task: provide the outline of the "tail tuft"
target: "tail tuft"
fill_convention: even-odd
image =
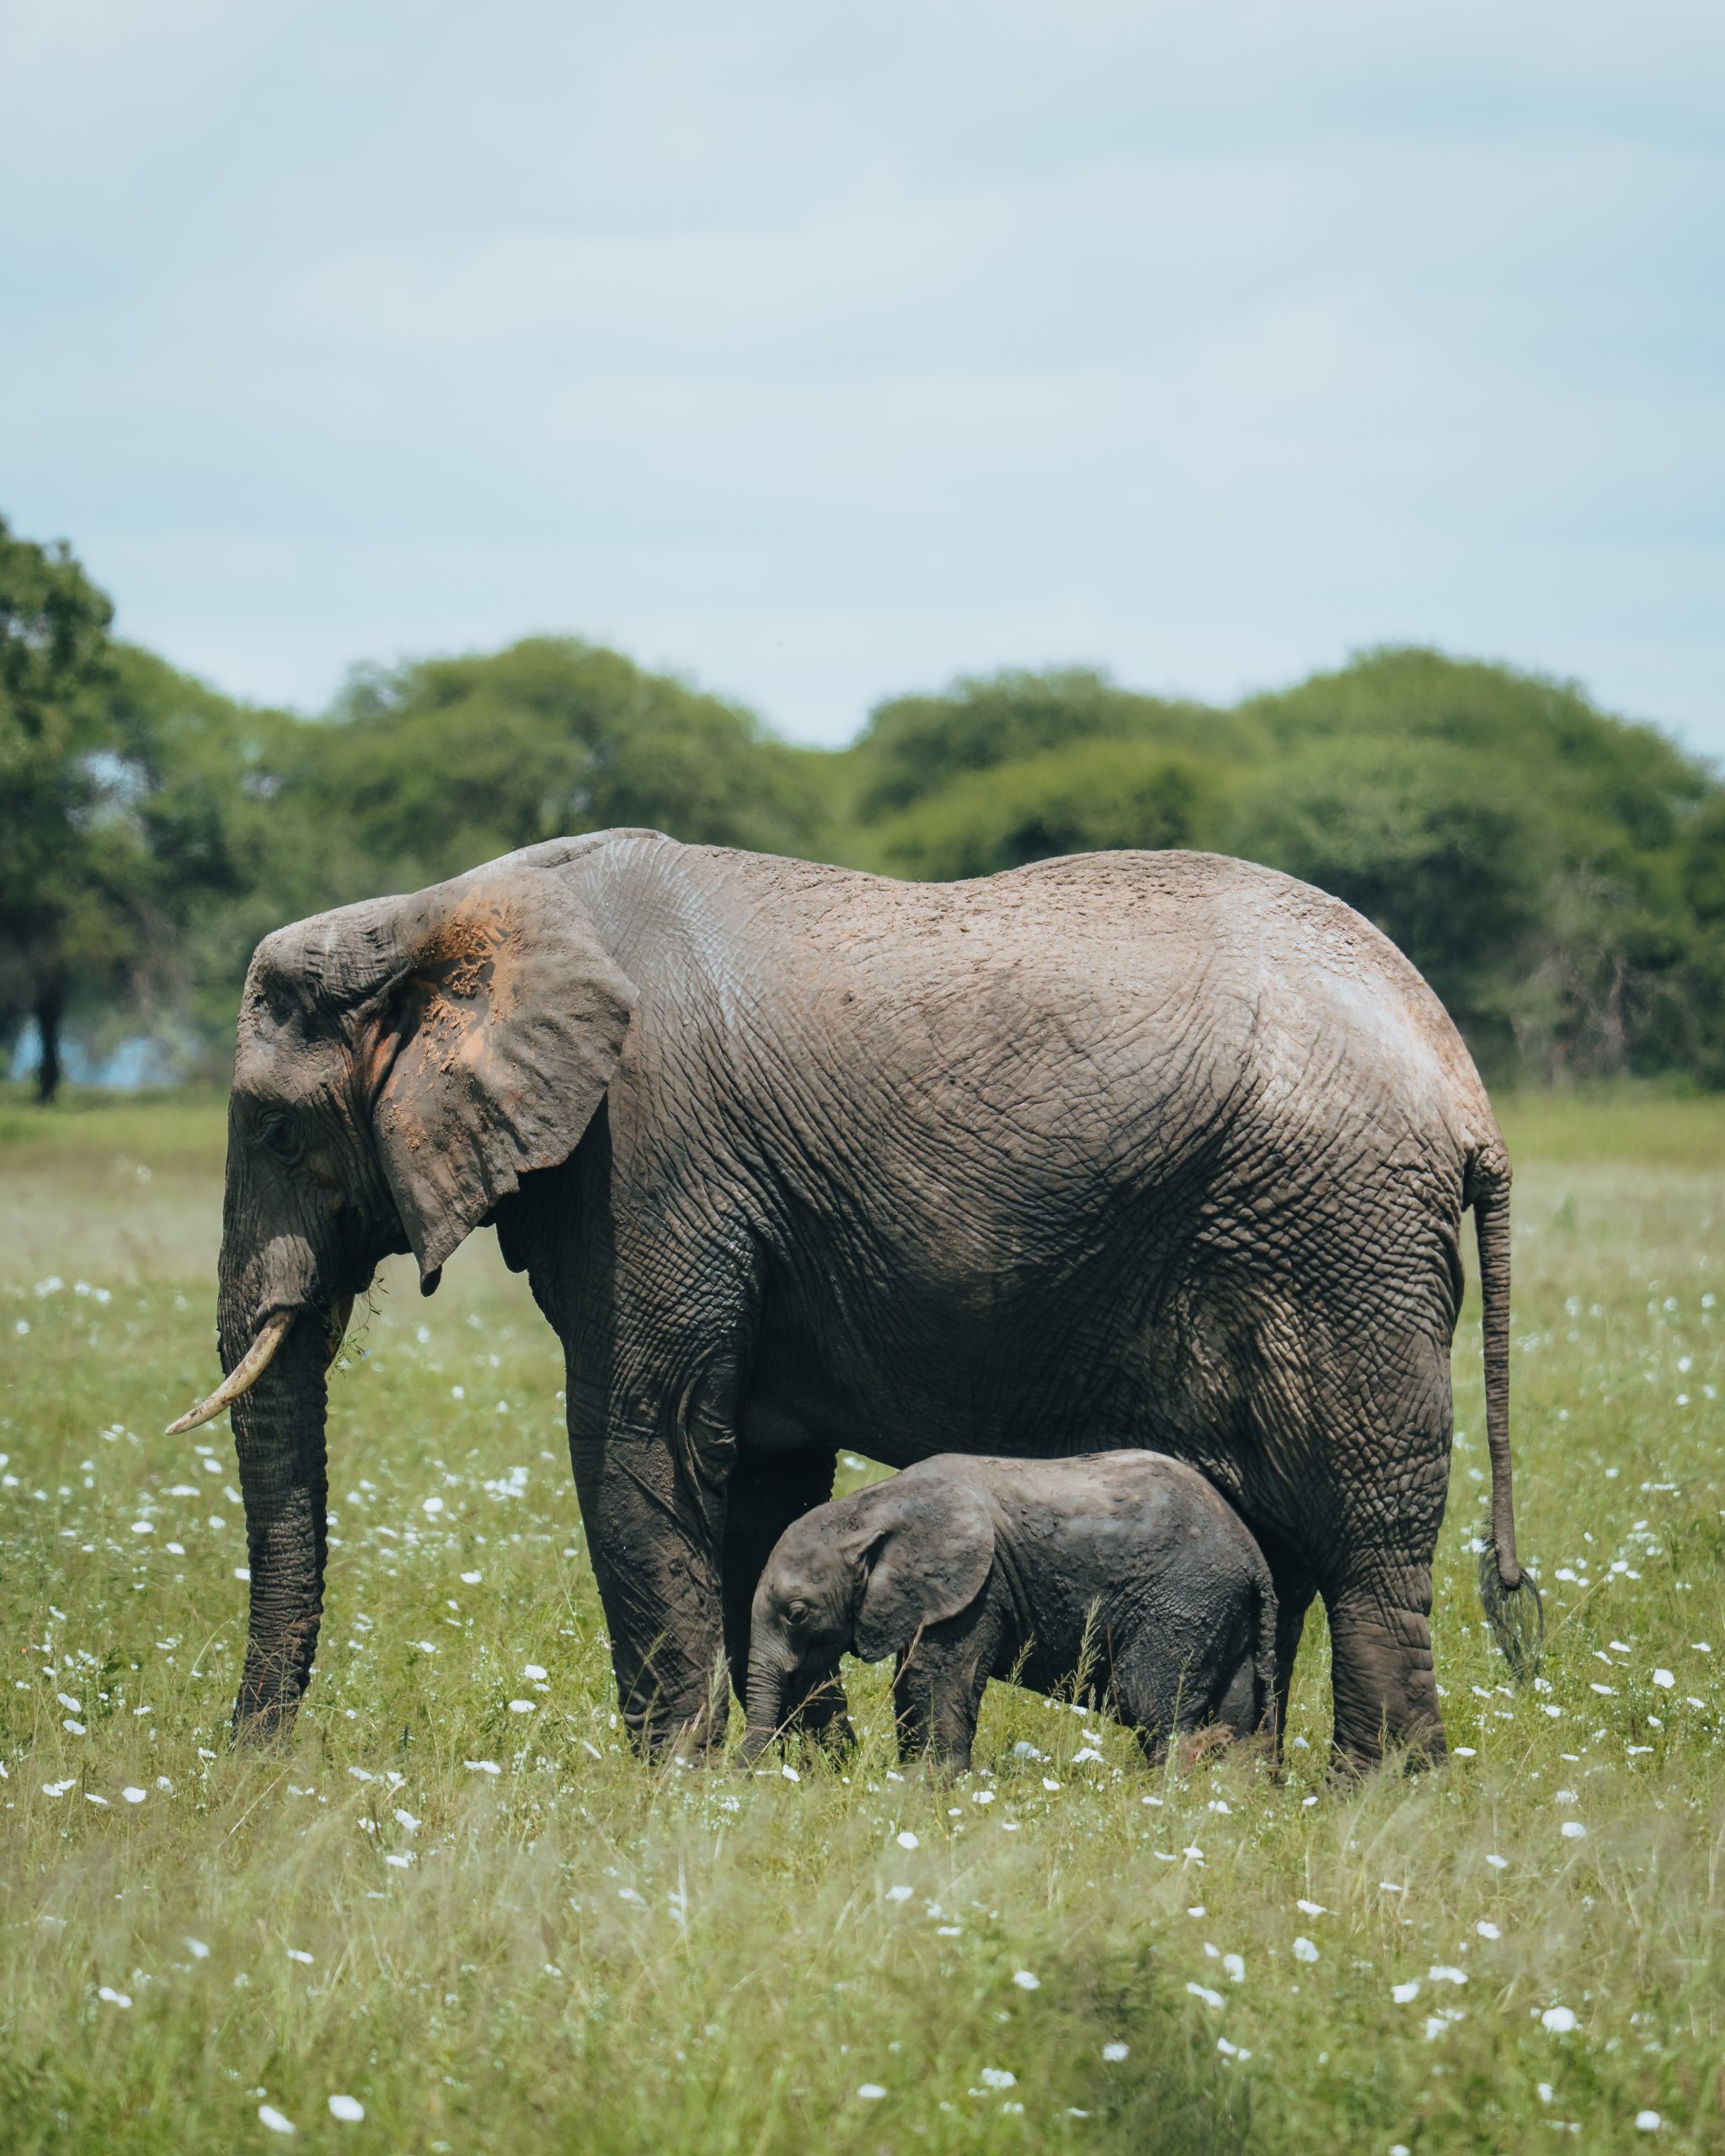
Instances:
[[[1479,1559],[1479,1593],[1488,1625],[1517,1684],[1530,1684],[1538,1672],[1543,1646],[1544,1626],[1542,1603],[1536,1585],[1524,1570],[1514,1588],[1507,1585],[1501,1576],[1497,1546],[1487,1543]]]

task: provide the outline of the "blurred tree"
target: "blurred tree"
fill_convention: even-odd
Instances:
[[[0,1014],[9,1033],[32,1016],[39,1030],[38,1097],[51,1102],[61,1082],[62,1030],[74,995],[111,986],[123,975],[131,945],[131,902],[136,879],[138,847],[126,816],[128,775],[117,751],[109,694],[113,670],[108,634],[113,610],[63,544],[45,547],[15,537],[0,519]]]
[[[1149,743],[1092,739],[1071,746],[966,774],[879,827],[879,843],[884,862],[899,873],[937,880],[986,874],[1056,856],[1111,848],[1183,847],[1213,843],[1226,780],[1224,767]]]
[[[1233,715],[1192,702],[1172,702],[1120,689],[1103,673],[1083,668],[1039,673],[1010,670],[992,676],[961,679],[943,695],[902,696],[877,705],[851,755],[856,766],[857,813],[865,825],[901,810],[967,776],[1092,740],[1134,741],[1215,756],[1251,753],[1252,729]]]
[[[1332,890],[1382,926],[1429,978],[1488,1070],[1522,1070],[1541,1081],[1664,1068],[1680,1059],[1685,968],[1696,930],[1680,874],[1685,835],[1716,782],[1663,735],[1598,712],[1575,686],[1419,648],[1366,651],[1344,669],[1242,707],[1274,744],[1256,786],[1244,792],[1228,846]]]
[[[331,723],[303,729],[282,780],[284,801],[315,803],[317,815],[343,820],[355,852],[334,879],[344,898],[375,892],[380,870],[408,888],[457,873],[498,854],[555,836],[611,826],[652,825],[692,843],[732,844],[782,853],[806,849],[818,836],[821,798],[798,755],[772,739],[750,712],[670,678],[648,673],[619,654],[572,638],[527,639],[494,655],[421,661],[393,672],[355,675]]]

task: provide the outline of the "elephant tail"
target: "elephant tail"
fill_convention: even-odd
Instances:
[[[1537,1588],[1519,1564],[1516,1550],[1509,1428],[1510,1245],[1509,1177],[1508,1163],[1498,1152],[1495,1162],[1477,1158],[1470,1177],[1469,1199],[1472,1208],[1480,1268],[1487,1430],[1491,1472],[1491,1533],[1479,1561],[1479,1592],[1488,1625],[1517,1682],[1530,1682],[1538,1669],[1544,1636],[1542,1605]]]

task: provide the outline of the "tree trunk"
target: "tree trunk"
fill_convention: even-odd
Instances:
[[[40,989],[32,1008],[40,1034],[40,1056],[37,1075],[37,1102],[43,1107],[51,1104],[58,1092],[63,1073],[60,1049],[61,1032],[64,1012],[64,991],[57,981]]]

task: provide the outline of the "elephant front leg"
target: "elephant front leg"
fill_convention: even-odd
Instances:
[[[973,1638],[945,1640],[926,1635],[897,1661],[892,1689],[900,1758],[907,1762],[926,1755],[932,1764],[954,1772],[969,1772],[989,1660]]]
[[[680,1448],[657,1438],[626,1433],[571,1444],[577,1492],[609,1635],[621,1710],[633,1740],[644,1750],[704,1753],[723,1739],[727,1709],[721,1583],[724,1479],[717,1470],[691,1476]]]
[[[779,1537],[794,1520],[830,1497],[836,1462],[836,1452],[798,1452],[740,1458],[729,1481],[724,1541],[722,1593],[725,1646],[733,1686],[742,1705],[749,1665],[751,1607],[761,1572]],[[788,1691],[784,1703],[788,1721],[827,1749],[845,1750],[855,1742],[843,1687],[836,1672],[811,1673],[801,1692]]]

